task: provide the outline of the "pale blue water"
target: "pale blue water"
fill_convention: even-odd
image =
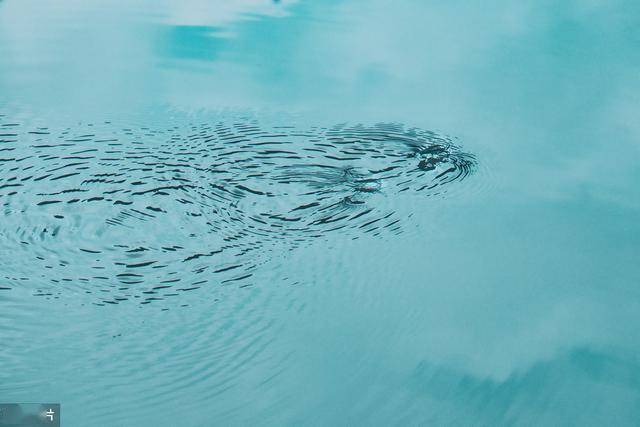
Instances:
[[[640,119],[640,7],[631,1],[506,2],[330,1],[67,1],[3,0],[0,9],[0,402],[61,402],[64,426],[361,425],[636,425],[640,424]]]

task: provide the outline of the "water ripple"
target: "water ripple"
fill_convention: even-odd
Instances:
[[[450,183],[462,180],[475,170],[475,160],[444,136],[429,131],[390,124],[320,127],[266,126],[251,118],[195,124],[172,123],[161,126],[118,126],[110,122],[55,129],[22,123],[0,114],[0,199],[2,206],[0,233],[0,255],[5,261],[0,276],[0,292],[29,285],[36,295],[54,299],[67,292],[90,295],[93,304],[114,305],[133,299],[143,305],[204,287],[231,285],[249,287],[258,268],[278,252],[287,251],[337,232],[356,238],[366,234],[400,233],[407,215],[398,213],[394,202],[400,197],[418,197],[443,194]]]

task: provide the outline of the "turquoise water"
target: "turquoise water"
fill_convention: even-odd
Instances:
[[[640,424],[640,258],[640,92],[639,7],[631,1],[496,2],[270,1],[66,1],[3,0],[0,9],[0,402],[61,402],[64,426],[357,425],[635,425]]]

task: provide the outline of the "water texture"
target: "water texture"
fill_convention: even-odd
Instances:
[[[64,426],[356,425],[587,426],[640,424],[640,249],[640,74],[640,6],[631,0],[454,2],[359,0],[182,0],[1,0],[0,5],[0,403],[60,403]]]
[[[4,212],[1,235],[3,258],[16,260],[5,265],[5,288],[31,285],[39,296],[57,295],[66,288],[100,295],[100,305],[119,303],[135,297],[145,304],[206,286],[250,281],[254,270],[268,259],[269,253],[297,247],[306,241],[339,231],[358,237],[361,233],[400,232],[402,218],[393,209],[395,195],[407,191],[423,197],[442,193],[450,182],[464,179],[474,167],[473,157],[460,151],[449,139],[418,129],[404,129],[401,125],[347,126],[301,130],[287,125],[265,130],[253,121],[157,129],[118,129],[111,123],[54,131],[46,127],[27,127],[3,118],[2,149],[0,189]]]

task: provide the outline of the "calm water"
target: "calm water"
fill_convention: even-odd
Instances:
[[[640,7],[631,1],[506,2],[464,3],[357,1],[70,1],[0,0],[0,402],[61,402],[65,426],[354,425],[637,425],[640,421],[640,102]]]

